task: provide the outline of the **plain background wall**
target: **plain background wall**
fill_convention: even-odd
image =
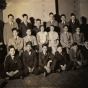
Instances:
[[[11,13],[12,14],[16,17],[14,18],[18,18],[22,19],[22,14],[26,13],[27,15],[28,13],[29,18],[32,17],[36,18],[34,19],[39,18],[43,20],[41,21],[48,21],[49,19],[49,14],[48,16],[49,12],[51,12],[55,13],[55,1],[53,0],[7,0],[7,6],[5,10],[3,12],[3,19],[6,23],[8,20],[7,15]]]

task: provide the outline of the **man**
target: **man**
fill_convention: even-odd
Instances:
[[[23,76],[22,65],[21,60],[19,56],[15,54],[15,48],[13,46],[9,46],[9,55],[7,56],[6,57],[4,65],[4,71],[0,73],[0,75],[2,78],[11,79],[17,79],[22,77]]]
[[[49,54],[48,52],[47,48],[48,50],[47,44],[43,44],[42,47],[42,52],[39,53],[39,72],[44,73],[44,77],[45,76],[50,73],[50,72],[55,71],[56,63],[56,59],[54,59],[50,56],[50,52]]]
[[[61,22],[59,23],[60,33],[64,32],[63,31],[63,27],[66,25],[70,25],[66,22],[66,16],[67,15],[63,14],[61,16]]]
[[[30,41],[26,43],[26,49],[28,50],[24,51],[23,56],[23,57],[24,71],[25,75],[29,75],[29,73],[30,73],[38,74],[38,68],[37,70],[38,63],[38,59],[36,54],[37,53],[33,51],[31,42]]]
[[[45,31],[49,31],[49,29],[50,25],[54,25],[55,26],[55,30],[58,26],[58,22],[54,19],[54,15],[51,11],[49,14],[49,16],[50,20],[46,23],[46,26],[47,30]]]
[[[68,58],[67,53],[63,51],[63,49],[61,45],[59,45],[55,54],[55,55],[57,59],[57,67],[59,68],[56,68],[63,71],[67,70],[66,71],[70,69],[71,68],[73,64]]]
[[[86,62],[81,50],[82,49],[78,49],[78,47],[77,43],[74,42],[72,45],[69,53],[70,59],[74,64],[74,66],[73,64],[74,68],[83,68],[81,67],[85,66],[85,62]]]
[[[84,56],[85,62],[85,66],[88,65],[88,40],[85,40],[84,42],[84,46],[81,48],[83,56]]]
[[[10,22],[5,23],[4,28],[3,34],[4,40],[4,44],[7,45],[9,40],[9,39],[13,37],[12,32],[12,28],[18,28],[18,27],[17,23],[13,22],[14,18],[15,17],[11,14],[8,15],[8,21]]]
[[[61,37],[60,42],[64,49],[65,47],[68,54],[69,51],[69,47],[70,48],[73,42],[72,34],[68,32],[68,25],[65,25],[63,29],[64,31],[65,32],[61,33],[60,39]]]
[[[13,45],[15,49],[19,52],[19,55],[21,55],[23,47],[23,39],[18,36],[18,30],[15,28],[13,28],[12,31],[13,37],[9,39],[8,46]]]
[[[26,31],[26,36],[23,38],[24,42],[24,52],[26,49],[26,43],[30,41],[32,44],[33,49],[36,50],[37,44],[36,37],[32,35],[31,36],[31,31],[32,30],[28,29]]]
[[[78,27],[77,26],[76,31],[73,35],[73,41],[77,43],[79,45],[83,45],[84,43],[84,34],[80,32],[80,28]]]
[[[79,22],[76,18],[76,15],[73,13],[71,13],[71,20],[69,22],[70,30],[69,30],[72,34],[75,33],[75,29],[79,26],[80,26]]]
[[[41,20],[40,19],[36,19],[36,27],[33,28],[32,34],[36,37],[37,34],[40,30]]]
[[[20,31],[20,35],[22,38],[26,36],[26,31],[27,29],[31,29],[32,27],[32,26],[28,21],[28,15],[27,14],[23,14],[22,17],[23,17],[23,21],[19,26]]]

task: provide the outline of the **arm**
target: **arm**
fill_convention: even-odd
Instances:
[[[23,46],[23,39],[21,39],[20,42],[21,43],[17,45],[17,47],[18,51],[22,50]]]
[[[7,28],[5,23],[3,33],[4,43],[6,46],[7,44]]]
[[[37,43],[35,36],[33,36],[33,44],[34,46],[38,44]]]

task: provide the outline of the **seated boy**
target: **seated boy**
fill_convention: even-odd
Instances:
[[[9,39],[8,46],[13,45],[15,49],[19,52],[19,55],[20,57],[23,51],[22,48],[23,50],[23,39],[18,36],[18,30],[15,28],[12,29],[13,38]]]
[[[78,47],[77,43],[74,42],[71,47],[69,54],[70,55],[70,59],[74,64],[74,66],[72,67],[77,68],[82,68],[83,65],[85,65],[85,60],[83,55],[80,49],[78,49]]]
[[[68,70],[72,67],[72,63],[69,59],[66,52],[63,52],[62,46],[60,44],[57,49],[57,53],[56,51],[55,55],[57,59],[57,66],[59,70],[58,71],[60,70],[65,71],[63,70]]]
[[[66,24],[63,29],[63,31],[65,32],[61,33],[61,35],[60,39],[61,37],[60,41],[63,48],[66,48],[67,53],[70,53],[68,52],[69,50],[69,49],[71,46],[73,42],[72,34],[68,32],[68,26]]]
[[[2,78],[7,78],[8,76],[8,79],[15,79],[19,78],[23,76],[22,65],[21,60],[19,56],[15,54],[15,48],[13,46],[9,46],[9,55],[5,58],[4,67],[4,72],[1,72],[0,74]]]
[[[26,36],[23,38],[24,42],[24,52],[26,49],[26,43],[30,41],[31,42],[32,42],[33,49],[35,50],[37,45],[37,42],[35,36],[31,35],[31,29],[27,29],[26,32],[27,36]]]
[[[32,73],[37,74],[38,73],[37,68],[38,63],[38,59],[35,51],[33,51],[32,47],[32,43],[30,41],[26,43],[26,49],[23,54],[23,58],[24,70],[25,75],[29,75],[29,73]]]
[[[50,59],[50,54],[48,52],[47,48],[48,48],[46,44],[43,44],[42,47],[42,52],[39,53],[39,71],[45,74],[43,75],[45,76],[50,73],[50,72],[55,70],[56,62],[56,60],[54,60]]]
[[[83,33],[80,33],[80,28],[78,26],[76,29],[76,33],[73,34],[73,41],[77,43],[79,45],[83,45],[84,43],[84,37]]]

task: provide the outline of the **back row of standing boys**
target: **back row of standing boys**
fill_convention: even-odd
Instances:
[[[88,56],[84,53],[88,53],[88,41],[85,41],[84,43],[84,34],[80,32],[79,22],[76,19],[75,13],[74,15],[72,12],[71,16],[71,20],[68,24],[66,21],[66,17],[63,13],[61,16],[61,23],[58,24],[58,22],[54,20],[54,15],[51,11],[51,13],[49,13],[50,21],[49,20],[46,24],[46,32],[43,25],[41,25],[41,21],[40,19],[36,19],[36,22],[37,26],[32,29],[32,25],[26,21],[28,20],[28,14],[24,14],[22,15],[23,19],[23,22],[19,25],[19,29],[18,26],[14,21],[13,23],[14,16],[11,14],[8,15],[8,18],[9,22],[4,25],[4,29],[3,33],[4,37],[4,43],[7,47],[7,51],[8,51],[7,55],[5,59],[4,66],[4,71],[0,73],[1,77],[6,78],[4,77],[9,77],[9,79],[11,79],[23,77],[29,75],[29,73],[39,74],[43,72],[45,77],[48,73],[53,72],[60,72],[64,70],[66,70],[84,67],[88,64]],[[60,28],[60,33],[54,30],[59,26]],[[69,33],[68,31],[69,27],[71,29]],[[81,47],[79,50],[79,46]],[[49,30],[47,29],[49,28]],[[47,31],[48,30],[48,33]]]

